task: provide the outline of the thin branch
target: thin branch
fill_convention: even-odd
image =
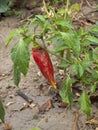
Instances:
[[[73,130],[77,130],[77,126],[79,114],[78,109],[76,112],[74,124]]]
[[[86,0],[87,5],[91,8],[95,9],[96,7],[97,6],[93,6],[88,2],[90,1]]]
[[[16,93],[29,103],[31,104],[33,101],[33,100],[21,91],[19,90],[17,90]]]
[[[30,15],[24,19],[18,22],[22,23],[27,21],[35,15],[33,14]]]

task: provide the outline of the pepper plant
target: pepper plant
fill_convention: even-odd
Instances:
[[[71,12],[74,11],[78,11],[79,9],[79,5],[77,4],[71,6],[69,3],[69,0],[67,0],[66,6],[56,9],[52,7],[47,8],[45,1],[43,0],[45,13],[42,15],[36,15],[35,18],[29,19],[27,23],[23,27],[19,27],[19,28],[11,32],[11,33],[7,39],[6,44],[7,47],[8,45],[13,38],[17,35],[19,36],[19,40],[14,45],[12,48],[11,52],[11,56],[14,66],[14,81],[17,86],[20,82],[21,76],[22,73],[25,77],[28,71],[30,59],[30,52],[29,45],[33,43],[33,45],[38,44],[36,45],[40,45],[39,40],[40,38],[43,47],[47,47],[47,51],[53,55],[55,55],[59,60],[59,67],[63,69],[64,69],[64,80],[62,84],[61,88],[59,91],[59,93],[63,101],[71,105],[72,107],[75,96],[73,93],[72,87],[76,84],[80,84],[82,89],[82,93],[80,95],[78,99],[78,103],[82,111],[88,115],[90,115],[91,111],[91,106],[90,95],[96,91],[96,89],[98,82],[98,27],[97,23],[86,30],[85,30],[81,27],[78,29],[75,28],[72,21],[71,16]],[[53,49],[50,49],[47,44],[51,44],[53,47]],[[30,24],[34,24],[32,28],[29,27]],[[37,30],[40,28],[40,31]],[[32,35],[32,31],[33,29],[33,33]]]

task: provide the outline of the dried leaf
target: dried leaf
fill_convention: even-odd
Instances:
[[[23,103],[23,105],[20,109],[20,111],[21,111],[29,107],[29,103]]]
[[[53,104],[52,106],[52,102],[53,101],[49,100],[47,102],[42,105],[39,109],[40,114],[41,113],[45,113],[43,112],[47,111],[52,108]]]
[[[37,104],[32,103],[32,104],[29,105],[29,106],[31,109],[34,108]]]
[[[64,70],[61,70],[60,68],[59,73],[61,76],[64,75]]]
[[[45,122],[48,122],[48,117],[46,115],[45,120]]]
[[[68,104],[62,101],[60,105],[60,107],[65,108],[69,105]]]
[[[86,120],[86,124],[94,124],[98,125],[98,120],[94,119],[92,119],[87,121]]]
[[[7,107],[15,103],[16,102],[9,102],[6,104],[6,108]]]
[[[12,125],[10,123],[6,123],[8,124],[5,124],[5,128],[3,129],[8,130],[12,130]]]

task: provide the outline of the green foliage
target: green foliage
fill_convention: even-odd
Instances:
[[[4,13],[8,11],[13,3],[13,0],[0,0],[0,13]]]
[[[30,56],[29,49],[27,45],[26,39],[20,39],[13,47],[11,53],[12,60],[14,64],[14,78],[15,76],[14,81],[16,85],[18,85],[20,80],[21,73],[25,76],[26,76],[29,66]]]
[[[82,109],[84,113],[85,113],[89,116],[91,112],[91,103],[90,99],[88,95],[85,91],[83,91],[79,99],[79,105],[81,109],[81,111]]]
[[[79,12],[80,8],[80,4],[76,3],[71,6],[71,10],[74,12]]]
[[[40,128],[36,127],[34,128],[30,129],[32,130],[42,130]]]
[[[72,107],[74,96],[72,90],[72,86],[76,83],[80,83],[82,87],[86,86],[85,87],[82,94],[80,96],[79,101],[79,105],[82,111],[86,113],[88,115],[90,115],[91,109],[90,97],[86,91],[87,86],[89,88],[90,94],[96,91],[96,86],[98,83],[98,25],[96,24],[86,30],[82,28],[76,30],[71,20],[70,12],[73,10],[77,12],[78,11],[80,6],[76,4],[70,7],[69,0],[67,0],[66,9],[62,7],[62,8],[55,11],[55,9],[53,8],[48,8],[48,10],[45,4],[44,5],[46,10],[46,14],[42,15],[38,15],[34,18],[29,20],[29,24],[33,24],[34,28],[30,29],[27,23],[25,27],[23,27],[19,28],[11,33],[7,39],[6,46],[8,46],[8,45],[13,38],[17,35],[18,35],[20,39],[19,40],[13,47],[11,52],[12,60],[14,64],[14,80],[16,85],[18,85],[20,81],[21,75],[21,73],[25,76],[27,73],[29,66],[30,55],[29,50],[29,45],[30,43],[37,44],[35,43],[40,44],[38,42],[39,38],[42,42],[43,46],[48,46],[48,43],[51,43],[53,45],[53,49],[49,50],[50,49],[47,49],[50,53],[54,55],[58,58],[60,62],[59,66],[63,69],[64,69],[65,74],[64,75],[64,79],[65,79],[62,85],[62,87],[59,93],[63,101],[71,105]],[[40,33],[38,30],[40,27]],[[32,32],[33,30],[33,34],[32,36]],[[76,8],[76,10],[73,9]]]
[[[1,100],[0,98],[0,118],[3,123],[4,121],[5,111]]]
[[[0,13],[3,13],[7,11],[8,9],[7,0],[0,0]]]
[[[25,75],[26,75],[28,68],[30,57],[28,46],[27,47],[26,43],[24,39],[20,39],[18,43],[16,43],[12,49],[11,53],[12,59],[13,62],[16,67],[18,67],[18,68],[20,71],[21,72]]]
[[[19,86],[18,85],[19,83],[21,78],[21,74],[23,74],[25,77],[27,73],[29,67],[30,55],[29,46],[28,48],[30,41],[31,43],[32,37],[30,36],[26,36],[27,31],[25,27],[21,28],[20,28],[11,32],[11,33],[7,39],[5,45],[8,46],[8,45],[13,38],[13,37],[17,35],[21,35],[21,37],[17,43],[15,43],[11,51],[11,57],[14,64],[14,81],[15,85]]]
[[[71,105],[72,107],[73,101],[73,97],[72,88],[71,88],[73,80],[72,79],[71,80],[69,76],[66,80],[64,80],[62,87],[62,89],[60,91],[60,96],[61,96],[63,101]]]

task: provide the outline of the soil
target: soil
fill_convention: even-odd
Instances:
[[[54,99],[55,101],[53,102],[53,106],[50,106],[50,110],[49,108],[46,112],[40,113],[39,112],[39,107],[41,106],[48,101],[53,101],[53,97],[54,98],[56,97],[54,92],[48,91],[50,87],[48,83],[41,74],[40,74],[38,69],[34,62],[32,57],[31,56],[30,62],[29,69],[28,73],[26,77],[22,76],[21,83],[20,81],[19,87],[16,87],[13,82],[13,64],[11,60],[11,56],[10,55],[11,49],[15,41],[17,41],[17,38],[13,39],[11,43],[7,49],[4,44],[8,35],[13,29],[17,28],[17,23],[20,21],[14,16],[10,16],[12,17],[7,17],[1,20],[0,23],[0,74],[0,96],[3,100],[3,101],[5,108],[6,115],[5,116],[5,121],[7,125],[7,129],[5,130],[8,130],[8,127],[12,127],[12,130],[30,130],[35,127],[39,127],[43,130],[61,130],[59,129],[65,130],[97,130],[98,128],[98,122],[96,126],[96,123],[90,124],[91,123],[86,124],[86,121],[90,119],[83,113],[81,111],[78,107],[77,102],[71,109],[68,107],[60,107],[60,103]],[[33,100],[31,107],[28,106],[30,106],[22,97],[17,94],[17,90],[21,90],[21,92],[25,93],[27,96]],[[59,70],[56,66],[56,58],[52,57],[55,70],[55,77],[56,81],[60,80],[61,75],[59,74]],[[98,117],[98,106],[94,104],[93,103],[92,115],[90,118]],[[74,126],[76,120],[76,116],[78,113],[78,119],[76,125],[77,128],[75,129]],[[1,122],[0,126],[0,130],[4,130]]]

